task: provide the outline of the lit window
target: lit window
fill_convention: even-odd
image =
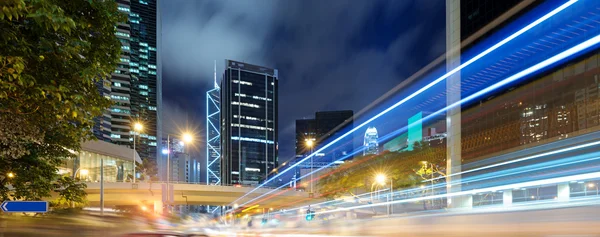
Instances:
[[[119,138],[120,140],[121,136],[122,135],[117,134],[111,134],[111,138]]]
[[[141,0],[139,0],[139,3],[146,5],[148,5],[148,2]]]
[[[155,106],[148,106],[148,109],[151,110],[156,111],[157,110]]]
[[[129,62],[130,60],[126,58],[120,58],[120,61],[123,62]]]
[[[261,100],[272,101],[272,99],[263,97],[256,96],[252,96],[253,99]]]
[[[139,66],[139,64],[135,62],[131,62],[130,65],[131,67],[135,67]]]
[[[156,65],[149,64],[148,67],[148,68],[155,69],[156,69]]]
[[[156,51],[156,48],[152,47],[147,48],[152,51]]]
[[[119,6],[118,9],[119,10],[125,12],[130,12],[130,9],[126,7]]]
[[[126,50],[130,50],[130,46],[123,45],[122,44],[121,49]]]
[[[133,17],[139,17],[139,14],[135,13],[130,13],[130,16]]]
[[[112,95],[111,96],[110,95],[111,99],[122,100],[129,100],[129,98],[124,96]]]
[[[140,55],[139,57],[141,58],[148,59],[148,56],[146,55]]]
[[[147,91],[148,87],[147,85],[139,85],[139,88],[142,89],[146,89]]]
[[[156,140],[156,137],[154,136],[148,136],[148,139],[152,140]]]
[[[233,101],[232,104],[235,105],[240,105],[253,108],[260,108],[260,106],[255,104],[253,104],[242,102],[241,103],[236,101]]]
[[[235,93],[235,96],[242,97],[246,97],[246,94]]]
[[[233,83],[237,83],[245,85],[249,85],[252,86],[252,83],[250,82],[245,81],[233,80]]]
[[[273,128],[268,128],[260,126],[249,125],[245,124],[237,124],[235,123],[231,125],[234,127],[240,127],[244,128],[260,130],[264,130],[273,131]]]
[[[115,113],[117,113],[130,114],[130,111],[125,109],[113,108],[110,110]]]
[[[117,31],[115,34],[118,36],[120,36],[128,38],[130,37],[130,34],[122,32]]]
[[[116,83],[115,81],[114,86],[119,87],[123,86],[120,84],[122,83],[117,82]]]
[[[254,138],[242,137],[233,136],[232,139],[233,140],[237,140],[253,142],[264,143],[270,144],[274,144],[274,141],[261,139]]]
[[[155,146],[158,144],[155,142],[149,142],[148,145],[151,146]]]
[[[156,72],[154,71],[148,71],[148,73],[152,75],[156,75]]]
[[[143,42],[140,42],[139,45],[142,46],[148,47],[148,44]]]
[[[130,72],[135,73],[139,73],[139,70],[137,69],[130,69]]]
[[[139,24],[139,21],[137,20],[130,20],[131,23],[134,23]]]
[[[143,95],[147,96],[148,94],[148,92],[144,91],[140,91],[140,94]]]
[[[149,69],[143,66],[141,66],[140,65],[139,70],[147,71]]]

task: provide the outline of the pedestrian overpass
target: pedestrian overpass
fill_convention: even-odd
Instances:
[[[214,185],[192,184],[174,184],[166,185],[166,183],[134,183],[113,182],[109,183],[104,183],[104,207],[113,207],[119,205],[136,205],[147,204],[161,205],[167,201],[173,205],[198,205],[227,206],[239,198],[253,190],[253,187],[218,186]],[[322,202],[324,199],[314,198],[309,198],[309,193],[291,190],[276,190],[265,188],[259,188],[238,201],[241,204],[267,193],[270,193],[261,198],[260,206],[270,208],[282,208],[292,205],[305,205],[317,202]],[[96,207],[100,206],[100,183],[94,182],[88,182],[86,188],[88,203],[91,206]]]

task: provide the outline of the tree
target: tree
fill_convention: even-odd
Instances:
[[[120,56],[120,43],[115,34],[115,25],[126,18],[118,12],[116,3],[112,1],[13,0],[0,1],[0,163],[1,176],[6,176],[7,172],[15,172],[15,179],[0,179],[0,196],[4,199],[9,198],[5,186],[9,181],[15,189],[14,198],[34,200],[49,196],[58,166],[63,158],[73,157],[72,152],[80,149],[81,142],[93,138],[92,129],[95,117],[100,116],[110,105],[110,100],[100,95],[98,89],[115,68]]]
[[[393,180],[393,189],[413,187],[428,178],[422,175],[423,161],[434,165],[438,174],[443,173],[443,168],[445,164],[446,155],[445,146],[435,147],[431,147],[428,143],[420,142],[416,142],[411,150],[390,152],[386,151],[381,154],[358,157],[334,169],[326,176],[319,180],[319,191],[324,197],[333,198],[347,194],[354,195],[353,190],[361,189],[369,191],[371,185],[375,182],[374,178],[377,173],[384,173],[389,178]]]
[[[156,181],[158,180],[157,173],[157,166],[156,161],[148,159],[149,158],[144,158],[142,163],[136,163],[136,168],[142,175],[139,180],[147,180]]]
[[[86,203],[87,192],[86,194],[85,189],[88,186],[84,183],[79,182],[79,180],[66,176],[61,176],[54,184],[55,191],[57,191],[59,195],[59,199],[55,201],[55,207],[69,207],[80,206]]]

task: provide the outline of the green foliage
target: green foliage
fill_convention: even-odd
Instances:
[[[148,159],[149,158],[144,158],[142,163],[136,163],[136,170],[140,172],[142,174],[139,180],[144,180],[149,181],[147,180],[154,181],[158,181],[158,177],[157,175],[158,171],[156,161]]]
[[[116,3],[111,1],[16,0],[2,0],[0,4],[0,180],[0,198],[5,199],[10,198],[5,184],[10,183],[14,188],[13,199],[37,200],[49,196],[52,189],[56,168],[60,163],[59,157],[72,157],[70,150],[79,151],[82,140],[93,139],[92,128],[94,124],[93,119],[98,116],[110,106],[110,100],[99,94],[97,85],[101,85],[114,69],[120,57],[120,43],[114,33],[117,22],[124,20],[123,15],[118,12]],[[17,175],[14,179],[7,179],[6,175],[10,170]]]
[[[445,176],[443,172],[445,166],[446,152],[445,147],[430,147],[427,143],[418,142],[413,146],[413,150],[409,151],[391,152],[387,151],[381,154],[358,157],[332,170],[329,175],[322,178],[318,183],[319,193],[328,198],[335,198],[347,194],[353,195],[354,190],[370,191],[371,186],[374,182],[375,176],[380,173],[385,174],[387,178],[393,180],[393,185],[394,189],[411,187],[421,183],[422,180],[431,176],[432,170],[436,176]],[[433,169],[430,168],[433,163]]]
[[[55,184],[55,190],[57,190],[59,194],[59,201],[63,201],[67,203],[84,204],[86,203],[86,198],[87,194],[84,189],[88,187],[85,183],[81,183],[78,179],[74,179],[66,176],[61,176]]]

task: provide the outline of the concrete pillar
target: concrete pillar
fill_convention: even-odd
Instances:
[[[461,188],[460,181],[462,176],[454,174],[461,172],[461,107],[449,109],[446,114],[447,138],[447,167],[446,171],[447,176],[446,180],[447,184],[447,193],[461,192]],[[460,0],[446,0],[446,47],[447,51],[446,56],[447,66],[447,72],[460,65]],[[446,94],[447,106],[461,100],[461,78],[459,72],[446,79]],[[454,197],[448,200],[448,207],[472,207],[472,196],[468,195],[463,197]]]
[[[161,201],[156,200],[153,204],[154,204],[154,211],[157,215],[158,214],[162,215],[163,213],[163,202]]]
[[[507,190],[504,190],[503,193],[503,206],[508,207],[506,206],[511,206],[513,201],[513,194],[511,189]]]
[[[453,197],[447,199],[449,208],[466,209],[472,209],[473,199],[472,195],[468,194],[466,195],[457,196]]]
[[[566,183],[561,183],[557,185],[557,199],[560,201],[568,201],[570,198],[570,187],[568,182]]]

